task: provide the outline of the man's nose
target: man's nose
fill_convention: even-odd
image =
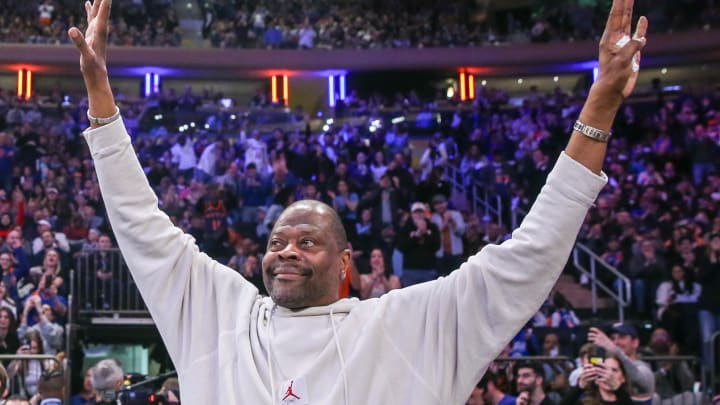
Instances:
[[[297,249],[297,246],[293,243],[288,243],[278,254],[282,260],[297,260],[299,257],[299,253]]]

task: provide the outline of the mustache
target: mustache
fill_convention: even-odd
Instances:
[[[292,272],[307,276],[313,273],[314,269],[310,266],[305,265],[282,263],[276,263],[269,265],[265,272],[271,275],[275,275],[278,270],[288,270]]]

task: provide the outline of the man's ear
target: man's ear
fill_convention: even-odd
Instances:
[[[351,271],[352,261],[352,252],[348,249],[344,249],[340,254],[340,261],[341,265],[340,270],[340,279],[341,281],[345,279],[348,272]]]

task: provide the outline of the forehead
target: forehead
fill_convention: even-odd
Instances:
[[[277,222],[273,230],[274,233],[285,231],[294,228],[308,231],[313,230],[318,230],[322,231],[326,230],[329,226],[330,213],[322,206],[307,206],[303,205],[288,208],[281,216]]]

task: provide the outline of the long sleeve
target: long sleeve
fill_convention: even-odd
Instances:
[[[442,403],[460,403],[464,401],[491,361],[541,306],[565,265],[587,211],[606,182],[606,177],[597,175],[563,153],[545,187],[519,229],[514,232],[512,239],[500,245],[487,246],[447,277],[387,294],[380,299],[384,304],[383,320],[388,338],[417,372],[420,378]]]
[[[652,395],[655,391],[655,377],[650,367],[646,364],[640,361],[632,361],[622,350],[618,349],[615,353],[621,360],[625,369],[627,380],[629,385],[629,389],[633,395],[642,396]]]
[[[86,131],[84,135],[89,146],[94,161],[100,187],[111,224],[124,258],[178,370],[190,372],[193,363],[217,356],[217,344],[228,329],[237,327],[239,316],[248,317],[253,304],[257,299],[257,289],[235,272],[216,262],[199,250],[193,238],[172,225],[167,215],[158,208],[158,201],[145,176],[121,119],[100,128]],[[236,297],[235,306],[231,312],[225,308],[226,302],[219,302],[218,297]]]

